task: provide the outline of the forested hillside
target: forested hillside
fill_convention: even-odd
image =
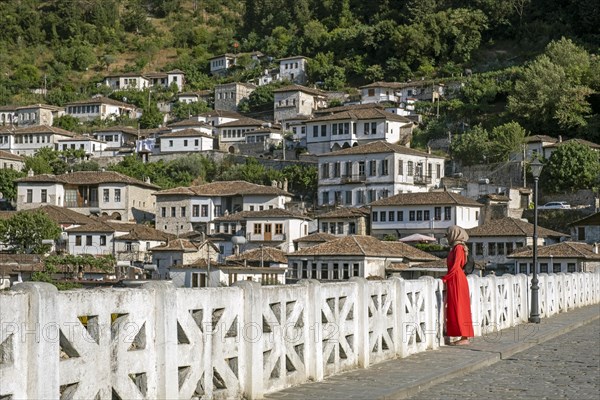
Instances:
[[[441,103],[441,118],[427,121],[416,138],[417,143],[480,124],[483,131],[515,120],[531,133],[559,134],[599,141],[600,65],[597,54],[600,41],[600,0],[295,0],[122,0],[16,0],[0,2],[0,105],[40,102],[59,105],[96,94],[102,77],[112,72],[184,70],[189,90],[210,89],[218,82],[253,79],[269,64],[248,70],[242,63],[232,75],[217,79],[208,76],[208,58],[223,53],[261,51],[272,59],[301,54],[310,58],[309,71],[311,83],[329,90],[347,90],[377,80],[398,81],[426,78],[442,79],[464,75],[466,70],[473,74],[465,83],[462,97]]]

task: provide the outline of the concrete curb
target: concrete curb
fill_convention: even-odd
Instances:
[[[500,331],[500,339],[504,334],[504,342],[500,341],[491,345],[489,339],[481,338],[475,338],[472,345],[465,347],[444,347],[439,351],[454,350],[461,352],[480,352],[480,356],[466,360],[457,357],[457,362],[450,368],[433,370],[431,375],[421,377],[410,384],[397,389],[379,398],[383,400],[396,399],[405,399],[415,395],[419,392],[449,380],[463,376],[493,364],[542,343],[560,336],[600,318],[600,305],[596,304],[554,316],[542,322],[539,326],[535,324],[524,324]],[[533,327],[536,326],[538,330],[530,330],[522,341],[518,332],[525,327]],[[534,339],[533,333],[540,333]],[[511,336],[514,340],[506,339]],[[528,339],[530,335],[532,339]]]

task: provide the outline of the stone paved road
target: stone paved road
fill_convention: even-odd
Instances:
[[[544,399],[595,400],[600,399],[600,320],[597,320],[574,330],[567,334],[537,345],[527,350],[463,377],[437,385],[421,392],[410,398],[419,400],[444,399]]]

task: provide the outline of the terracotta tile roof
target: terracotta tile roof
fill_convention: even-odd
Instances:
[[[149,226],[110,221],[105,221],[106,224],[113,227],[117,232],[128,232],[124,235],[115,237],[115,240],[145,240],[162,241],[166,242],[168,240],[174,239],[177,237],[170,233],[160,231]]]
[[[571,258],[591,260],[600,260],[600,254],[595,253],[593,245],[581,242],[572,242],[567,241],[545,246],[538,246],[537,253],[538,258],[542,257],[565,258]],[[511,258],[533,258],[533,249],[528,247],[514,252],[507,257]]]
[[[196,118],[191,118],[172,123],[166,126],[169,128],[174,127],[195,126],[208,127],[212,129],[212,126],[203,121],[201,121]]]
[[[43,104],[37,103],[39,104],[35,104],[22,106],[17,107],[17,110],[30,109],[38,108],[43,109],[45,109],[53,111],[60,111],[64,109],[63,107],[55,106],[53,105]]]
[[[94,222],[94,220],[88,216],[72,210],[68,208],[51,205],[44,205],[33,210],[22,210],[25,212],[35,211],[39,210],[45,213],[51,219],[55,222],[60,225],[72,225],[70,224],[79,225],[88,224]]]
[[[351,219],[359,217],[369,217],[370,213],[369,209],[365,207],[356,208],[348,207],[339,207],[331,211],[326,212],[317,216],[318,219],[333,218],[349,218]]]
[[[166,244],[154,247],[149,250],[154,251],[174,251],[193,252],[198,252],[198,247],[189,240],[185,239],[177,238],[179,239],[169,240]]]
[[[138,109],[135,105],[111,99],[107,97],[95,97],[93,98],[74,102],[66,103],[66,106],[81,105],[94,104],[105,104],[128,108],[133,109]]]
[[[0,150],[0,159],[7,159],[24,162],[24,157],[8,152],[9,151]]]
[[[0,133],[7,134],[21,135],[22,134],[54,134],[66,136],[71,137],[76,135],[72,132],[56,127],[44,125],[37,125],[35,126],[31,126],[20,128],[13,130],[9,129],[8,127],[0,128]]]
[[[600,226],[600,212],[598,212],[591,215],[578,220],[568,225],[571,226]]]
[[[43,258],[39,255],[33,254],[12,254],[0,253],[0,274],[8,274],[21,271],[23,272],[28,271],[36,272],[37,271],[42,271],[44,268]]]
[[[365,108],[363,109],[357,109],[339,112],[328,115],[324,115],[313,119],[311,122],[346,120],[362,120],[385,119],[385,120],[402,122],[408,125],[412,125],[414,123],[407,118],[378,108]]]
[[[241,117],[241,118],[237,120],[224,123],[218,125],[218,128],[235,127],[257,126],[261,126],[267,122],[259,120],[253,118]]]
[[[278,93],[291,92],[299,91],[307,93],[312,95],[319,96],[325,96],[325,92],[322,91],[318,89],[315,89],[299,85],[289,85],[284,87],[273,90],[274,93]]]
[[[383,105],[376,103],[368,103],[366,104],[356,104],[340,106],[333,107],[316,110],[314,112],[315,115],[320,115],[336,113],[346,111],[358,110],[363,109],[370,109],[374,108],[376,109],[385,110],[385,107]]]
[[[17,179],[16,182],[54,182],[77,185],[94,185],[106,183],[122,183],[155,189],[159,189],[159,186],[144,182],[117,172],[111,171],[79,171],[58,175],[46,174],[34,175],[34,176]]]
[[[204,132],[202,132],[198,130],[190,128],[186,129],[185,129],[163,134],[159,137],[161,138],[166,137],[200,137],[213,138],[213,136]]]
[[[114,227],[102,221],[97,220],[86,224],[79,226],[68,228],[65,230],[69,233],[89,233],[93,232],[100,233],[113,233],[116,231]]]
[[[407,147],[382,141],[375,141],[353,147],[332,152],[318,155],[318,157],[324,157],[367,154],[390,153],[394,153],[431,158],[444,159],[444,157],[428,153]]]
[[[559,141],[547,146],[544,147],[547,148],[556,148],[568,143],[578,143],[584,145],[593,149],[600,149],[600,144],[597,144],[583,139],[575,138],[576,139],[571,139],[564,141]]]
[[[554,143],[558,141],[558,139],[547,135],[530,135],[532,136],[528,136],[525,138],[525,142],[529,143],[540,142],[549,142]]]
[[[156,193],[157,196],[164,195],[179,194],[195,196],[221,196],[266,195],[276,195],[291,196],[291,194],[283,190],[276,187],[255,184],[244,181],[217,181],[198,186],[180,187],[163,190]]]
[[[458,194],[446,191],[439,192],[406,193],[399,194],[372,202],[369,206],[400,206],[423,205],[456,205],[476,207],[480,207],[484,206],[476,201]]]
[[[301,249],[288,255],[288,257],[305,256],[359,256],[382,257],[402,257],[416,261],[429,261],[436,260],[437,257],[422,251],[414,247],[401,242],[382,241],[370,236],[363,236],[353,235],[322,243],[309,248]]]
[[[534,225],[526,221],[508,217],[498,219],[494,219],[484,224],[474,228],[467,229],[467,233],[471,238],[476,237],[503,236],[533,237],[533,233]],[[562,233],[538,226],[538,237],[562,237],[569,235]]]
[[[227,261],[242,261],[246,260],[248,262],[261,262],[261,260],[266,263],[278,263],[287,264],[286,253],[279,249],[266,246],[262,248],[258,248],[246,251],[238,255],[233,255],[226,258]]]
[[[312,234],[293,240],[295,241],[292,242],[297,243],[321,243],[333,240],[338,239],[338,237],[334,235],[327,233],[323,233],[320,232]]]

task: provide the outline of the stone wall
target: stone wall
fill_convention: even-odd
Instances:
[[[177,289],[169,282],[150,282],[138,288],[58,291],[53,286],[43,283],[24,283],[0,294],[0,398],[53,398],[140,399],[172,398],[255,399],[271,392],[312,380],[319,381],[326,377],[356,368],[366,368],[378,362],[443,346],[443,285],[440,280],[424,277],[417,280],[394,279],[377,281],[355,278],[346,282],[321,284],[315,281],[302,281],[296,285],[264,286],[246,281],[227,288]],[[469,279],[475,335],[481,336],[525,322],[528,317],[529,278],[524,275],[479,278],[471,274]],[[540,313],[543,318],[575,308],[600,302],[600,273],[540,274]]]

